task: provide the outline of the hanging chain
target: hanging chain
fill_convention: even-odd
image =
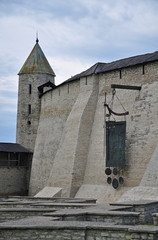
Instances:
[[[126,110],[118,97],[116,93],[116,97],[120,104],[126,113]],[[126,122],[126,116],[125,114],[124,119]]]
[[[116,97],[120,104],[126,113],[126,110],[119,99],[117,95],[116,96]]]
[[[110,108],[113,109],[114,99],[116,92],[116,91],[114,88],[112,91],[112,98],[109,104]],[[108,121],[110,121],[110,117],[112,116],[113,120],[116,121],[116,120],[112,114],[110,114],[108,118]]]
[[[109,105],[112,110],[113,108],[114,98],[116,91],[114,88],[112,91],[112,97],[111,101]]]
[[[130,114],[128,113],[130,112],[127,112],[120,100],[116,94],[116,90],[114,88],[112,91],[112,98],[109,104],[109,106],[107,105],[108,110],[109,110],[108,118],[109,122],[110,120],[111,115],[114,121],[116,121],[116,120],[113,115],[113,114],[119,116],[124,116],[124,117],[126,121],[126,115]],[[114,100],[114,96],[116,95],[116,97],[119,103],[122,107],[125,112],[123,113],[117,113],[113,111]]]

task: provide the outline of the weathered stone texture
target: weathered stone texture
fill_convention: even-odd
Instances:
[[[99,202],[117,201],[123,193],[132,188],[139,185],[148,164],[157,145],[158,139],[157,116],[158,118],[158,97],[157,93],[158,85],[158,62],[147,63],[144,67],[145,73],[142,72],[142,65],[121,69],[122,75],[120,80],[120,70],[89,76],[68,84],[64,84],[52,91],[46,93],[42,98],[42,105],[34,156],[33,161],[30,190],[30,194],[34,194],[47,185],[57,187],[61,187],[63,196],[74,196],[76,192],[76,197],[90,197],[97,198]],[[104,110],[105,92],[106,94],[106,102],[110,103],[112,96],[111,84],[135,85],[142,87],[141,91],[127,90],[123,90],[117,89],[113,104],[113,110],[116,112],[124,112],[122,104],[129,114],[126,118],[127,124],[126,147],[126,166],[123,171],[124,185],[116,190],[106,183],[105,168],[105,147]],[[116,120],[124,120],[124,117],[115,117]]]
[[[32,240],[37,239],[43,239],[64,240],[114,240],[144,240],[154,240],[158,239],[156,233],[150,233],[143,232],[145,233],[137,232],[133,232],[129,233],[128,231],[123,231],[119,230],[115,231],[99,230],[101,229],[95,230],[93,230],[89,229],[85,231],[85,230],[72,229],[68,230],[64,229],[60,230],[56,229],[36,229],[32,230],[26,229],[21,230],[15,229],[11,230],[11,229],[7,230],[3,229],[0,233],[0,240],[4,239],[13,240],[24,240],[28,239]]]
[[[74,103],[78,95],[79,89],[79,82],[75,82],[69,86],[65,85],[60,88],[58,88],[53,91],[46,93],[42,98],[40,118],[37,137],[36,142],[34,153],[34,159],[32,165],[31,179],[30,186],[30,194],[34,195],[35,194],[44,188],[47,184],[48,179],[53,166],[55,156],[63,140],[63,133],[66,121],[72,109]],[[57,166],[62,169],[62,164]]]
[[[67,230],[63,231],[59,230],[44,230],[44,231],[39,229],[35,230],[29,230],[27,229],[22,231],[18,230],[8,230],[0,232],[0,239],[17,240],[24,240],[28,239],[33,240],[38,239],[42,239],[61,240],[83,240],[85,239],[83,235],[82,236],[82,231],[75,231]],[[72,237],[73,235],[73,239]]]
[[[141,184],[139,185],[146,187],[151,187],[153,188],[158,187],[158,176],[157,172],[158,166],[158,145],[157,145],[153,154],[149,163],[148,163],[146,171],[141,181]]]
[[[61,143],[54,160],[54,164],[52,168],[48,182],[50,186],[59,186],[64,189],[62,190],[63,196],[69,196],[73,197],[83,182],[84,174],[86,163],[89,144],[89,140],[91,132],[96,104],[97,96],[97,79],[95,76],[86,86],[84,79],[80,82],[80,92],[66,122],[65,128],[63,134]]]
[[[15,195],[27,194],[28,190],[28,186],[27,177],[28,172],[27,168],[23,167],[24,168],[12,167],[11,168],[5,167],[1,167],[0,170],[1,181],[0,182],[0,194],[1,196],[12,195],[14,194]]]
[[[45,199],[39,198],[38,201],[34,198],[13,197],[11,198],[1,198],[0,211],[1,218],[0,227],[0,239],[13,239],[17,240],[22,239],[33,239],[78,240],[138,240],[157,240],[158,234],[158,227],[156,226],[146,225],[147,221],[142,225],[144,219],[140,220],[139,224],[137,218],[139,214],[150,217],[155,208],[157,210],[158,203],[143,201],[137,203],[115,204],[110,205],[106,204],[101,205],[95,204],[89,208],[84,204],[89,202],[89,199],[82,199],[54,198]],[[70,201],[76,201],[76,206],[82,206],[82,209],[61,209],[57,211],[47,208],[51,204],[68,204],[73,206],[74,203]],[[9,204],[10,206],[14,204],[14,208],[5,208]],[[141,212],[128,212],[134,209]],[[38,208],[43,202],[43,209]],[[156,213],[154,217],[158,217]]]
[[[36,73],[38,74],[20,74],[19,77],[18,98],[18,104],[17,123],[16,142],[33,151],[35,143],[38,125],[39,123],[40,105],[39,93],[37,88],[41,85],[49,81],[54,81],[54,77],[50,75],[46,74],[40,74]],[[31,105],[31,112],[29,115],[29,105]],[[29,91],[29,85],[31,85],[31,94]],[[30,121],[31,124],[27,123]]]
[[[156,92],[158,85],[157,70],[158,64],[156,63],[145,65],[145,75],[142,75],[142,66],[133,67],[122,70],[122,79],[119,79],[119,71],[115,71],[100,75],[99,84],[99,93],[98,100],[91,137],[91,144],[89,148],[86,171],[85,170],[84,184],[81,190],[78,192],[77,197],[94,197],[96,195],[102,202],[107,201],[114,201],[118,200],[122,193],[133,187],[139,185],[142,177],[146,169],[147,164],[150,160],[158,139],[157,124],[156,118],[157,118],[158,101]],[[105,165],[105,156],[103,127],[104,123],[104,110],[103,112],[104,93],[107,92],[106,100],[108,104],[111,100],[112,96],[111,84],[122,84],[142,86],[142,91],[123,90],[117,89],[116,94],[120,101],[120,103],[116,97],[114,98],[113,109],[117,112],[125,112],[121,105],[122,104],[126,110],[130,112],[129,116],[126,116],[127,126],[126,153],[126,167],[123,174],[125,181],[124,185],[117,190],[117,191],[111,188],[113,187],[106,184],[106,177],[103,170]],[[124,117],[115,117],[116,120],[124,120]],[[96,186],[96,192],[94,190]]]

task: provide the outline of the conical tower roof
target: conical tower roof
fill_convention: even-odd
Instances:
[[[40,73],[45,73],[50,74],[54,76],[55,76],[55,74],[53,70],[47,60],[43,52],[38,43],[38,39],[37,38],[36,43],[30,54],[25,62],[23,66],[18,74],[23,74]]]

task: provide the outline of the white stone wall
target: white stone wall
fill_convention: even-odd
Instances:
[[[30,188],[30,194],[33,195],[43,189],[47,184],[48,179],[53,166],[55,156],[57,151],[60,147],[60,143],[63,139],[63,133],[66,121],[71,111],[79,92],[79,80],[69,85],[66,84],[61,86],[52,91],[48,92],[42,97],[40,119],[37,136],[33,159],[31,175]],[[63,168],[62,163],[59,167]]]
[[[153,154],[147,166],[147,168],[143,177],[141,181],[140,185],[146,187],[158,187],[158,175],[157,171],[158,167],[158,145],[157,145]]]
[[[119,199],[123,193],[132,187],[139,185],[148,163],[158,142],[158,127],[157,123],[158,111],[158,101],[156,92],[158,88],[158,64],[155,63],[145,65],[145,75],[142,75],[142,67],[139,66],[122,70],[122,79],[119,79],[119,71],[115,71],[105,74],[100,75],[99,93],[98,100],[94,122],[92,130],[90,145],[85,174],[84,183],[76,196],[77,197],[97,197],[102,202],[115,201]],[[105,98],[104,93],[107,93],[106,101],[109,103],[112,95],[110,88],[111,84],[122,84],[142,86],[142,91],[122,90],[116,90],[116,93],[119,99],[125,108],[130,114],[126,118],[127,123],[126,156],[126,166],[124,169],[123,174],[125,182],[119,189],[115,190],[106,183],[106,175],[104,174],[105,166],[105,156],[103,127],[104,121],[104,116],[103,103]],[[115,97],[113,109],[116,112],[124,112],[124,111],[118,100]],[[115,117],[116,120],[124,120],[124,117]]]
[[[120,70],[113,71],[95,76],[89,76],[87,79],[83,78],[78,81],[63,85],[59,88],[45,94],[42,98],[42,106],[39,126],[34,155],[30,189],[31,194],[38,192],[46,185],[63,188],[62,192],[63,196],[73,196],[77,192],[76,197],[92,197],[96,198],[101,202],[117,201],[125,191],[139,185],[144,174],[148,163],[158,142],[158,127],[157,123],[158,113],[158,97],[157,93],[158,85],[158,62],[145,64],[145,73],[143,75],[142,66],[135,66],[130,68],[122,69],[122,77],[120,80]],[[123,171],[124,185],[116,190],[106,183],[105,166],[105,153],[104,112],[105,91],[107,104],[111,101],[112,93],[111,84],[121,84],[142,86],[141,91],[135,90],[116,90],[117,98],[114,98],[113,110],[116,112],[125,112],[121,105],[130,113],[126,118],[127,124],[126,147],[126,166]],[[124,120],[124,117],[115,117],[116,120]]]
[[[97,93],[97,88],[98,80],[96,76],[92,76],[89,80],[84,78],[80,81],[80,92],[77,99],[67,120],[60,145],[60,146],[55,157],[54,164],[48,182],[49,186],[59,186],[64,189],[62,192],[65,197],[71,196],[73,197],[81,185],[84,177],[88,151],[89,145],[89,140],[95,112],[96,107]]]

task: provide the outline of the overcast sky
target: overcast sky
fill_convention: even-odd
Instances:
[[[72,76],[88,68],[97,62],[109,62],[120,59],[141,54],[158,51],[158,0],[0,0],[0,142],[15,142],[16,128],[17,97],[18,85],[18,73],[35,44],[37,30],[39,35],[39,43],[49,62],[56,74],[56,85]]]

